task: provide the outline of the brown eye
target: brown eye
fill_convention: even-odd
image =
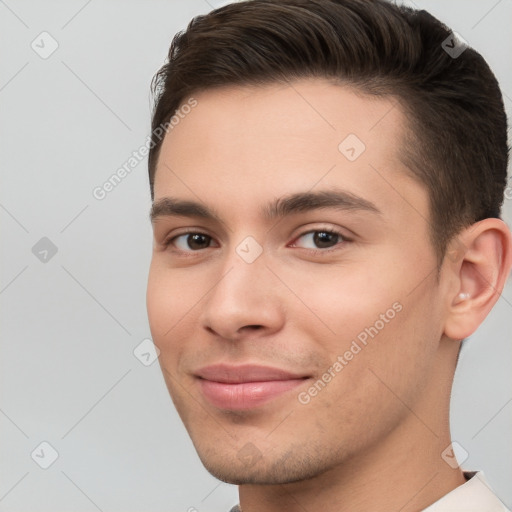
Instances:
[[[346,241],[341,234],[333,231],[323,230],[316,230],[305,233],[299,237],[294,245],[296,245],[308,249],[328,249],[340,244],[342,242]]]
[[[314,232],[313,241],[318,248],[322,248],[331,247],[337,244],[339,240],[340,236],[336,233],[329,232],[323,231]]]
[[[207,248],[209,247],[212,240],[211,236],[201,233],[188,233],[186,234],[180,235],[172,239],[171,242],[173,244],[180,250],[185,251],[195,251]]]

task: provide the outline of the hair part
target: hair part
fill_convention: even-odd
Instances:
[[[507,120],[498,82],[482,56],[470,47],[454,59],[441,46],[452,31],[427,12],[396,5],[384,0],[248,0],[234,3],[193,18],[186,30],[175,35],[170,48],[167,63],[157,72],[152,82],[155,104],[152,120],[152,132],[170,120],[182,103],[194,93],[223,86],[286,83],[305,78],[327,79],[369,95],[397,98],[409,124],[399,154],[410,175],[425,186],[429,195],[431,239],[440,268],[449,241],[464,227],[488,217],[500,218],[508,165]],[[153,136],[149,156],[149,174],[152,200],[157,162],[163,139]]]

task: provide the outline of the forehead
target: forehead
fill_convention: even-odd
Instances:
[[[254,121],[259,121],[265,124],[267,120],[283,122],[297,118],[312,122],[317,126],[334,130],[345,129],[347,124],[351,124],[354,130],[359,130],[363,134],[374,129],[386,118],[386,129],[397,121],[405,121],[397,97],[388,95],[372,95],[364,93],[354,86],[345,85],[325,79],[307,78],[283,83],[273,83],[258,85],[228,85],[195,92],[192,96],[197,100],[197,107],[191,109],[191,114],[180,115],[180,124],[192,125],[196,120],[201,123],[203,119],[197,119],[199,111],[202,117],[216,116],[215,124],[209,126],[209,130],[221,127],[227,128],[226,123],[240,121],[250,118]],[[290,123],[288,128],[300,129],[308,127],[303,123],[296,125]],[[271,130],[272,125],[266,127]],[[260,116],[255,115],[260,111]]]
[[[259,86],[231,86],[203,91],[193,95],[197,103],[167,134],[162,146],[155,176],[155,199],[170,194],[193,199],[204,198],[230,200],[233,206],[255,206],[268,201],[269,195],[274,197],[315,188],[342,188],[380,204],[396,200],[397,188],[402,188],[401,194],[419,194],[418,185],[409,178],[400,158],[407,121],[396,98],[370,96],[316,78],[288,83]]]

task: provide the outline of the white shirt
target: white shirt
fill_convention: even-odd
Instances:
[[[467,480],[467,482],[456,488],[425,509],[424,512],[510,512],[493,491],[485,479],[483,472],[466,472],[465,470],[464,475]]]
[[[456,488],[427,508],[422,512],[511,512],[500,500],[492,490],[486,481],[483,472],[466,472],[465,470],[464,475],[467,480],[467,482]],[[229,512],[240,512],[239,506],[235,505]]]

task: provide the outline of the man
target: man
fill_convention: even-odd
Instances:
[[[176,36],[169,53],[169,61],[157,74],[152,148],[149,158],[154,246],[147,293],[148,316],[163,375],[174,403],[207,470],[221,480],[239,485],[240,505],[232,509],[247,512],[304,511],[506,511],[480,472],[463,472],[455,461],[449,428],[450,392],[461,342],[477,329],[498,299],[512,265],[512,236],[500,215],[507,169],[507,124],[498,83],[482,57],[429,15],[379,0],[281,1],[256,0],[229,5],[193,20],[186,31]]]

